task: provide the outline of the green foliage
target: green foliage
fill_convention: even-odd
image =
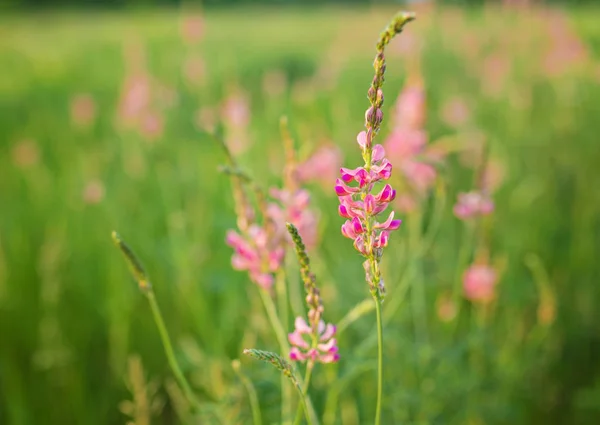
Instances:
[[[362,127],[373,54],[373,37],[390,17],[389,9],[366,14],[336,8],[324,10],[208,12],[202,42],[192,45],[181,42],[179,12],[0,17],[0,135],[0,424],[122,424],[126,419],[117,406],[129,397],[125,381],[129,356],[139,353],[147,377],[160,383],[159,396],[168,400],[152,423],[182,423],[177,389],[169,385],[170,370],[147,301],[127,279],[126,265],[106,238],[112,229],[120,229],[144,260],[172,338],[175,356],[201,402],[219,404],[212,415],[223,423],[249,423],[252,418],[246,392],[229,365],[247,346],[276,347],[254,288],[243,273],[232,271],[224,235],[236,222],[228,178],[218,172],[223,150],[194,124],[199,109],[209,106],[218,111],[227,95],[241,87],[250,100],[249,149],[238,157],[240,167],[264,187],[278,183],[284,161],[277,121],[285,114],[303,157],[330,139],[346,153],[345,166],[360,165],[354,137]],[[425,47],[421,66],[428,95],[428,131],[433,139],[463,137],[442,119],[443,105],[454,96],[463,96],[470,107],[474,126],[491,142],[491,156],[502,162],[506,177],[497,192],[490,251],[506,263],[493,313],[463,302],[460,320],[445,324],[437,315],[438,298],[455,283],[463,226],[450,211],[457,192],[470,189],[473,175],[457,153],[449,156],[437,196],[427,199],[424,213],[403,215],[404,227],[394,234],[381,266],[389,293],[383,306],[386,366],[383,423],[597,424],[600,368],[597,358],[600,330],[597,254],[600,250],[600,210],[597,129],[600,112],[597,69],[600,40],[595,13],[573,9],[567,19],[589,48],[587,62],[553,77],[540,70],[544,36],[524,17],[508,14],[503,22],[492,13],[476,10],[462,13],[459,26],[441,12],[431,12],[438,25],[414,27]],[[373,415],[375,336],[372,317],[361,317],[339,333],[341,361],[334,369],[316,368],[313,380],[315,410],[337,423],[368,423]],[[320,214],[321,245],[310,254],[329,320],[339,321],[367,296],[359,258],[338,231],[341,224],[332,188],[310,187]],[[132,65],[123,59],[123,45],[141,44],[155,85],[174,90],[177,105],[167,108],[168,99],[156,100],[165,118],[164,136],[152,140],[118,124],[117,108],[124,77]],[[494,97],[482,92],[483,68],[473,68],[463,57],[474,37],[490,52],[509,37],[532,40],[525,52],[511,51],[513,72],[503,91]],[[255,363],[244,369],[256,386],[265,424],[278,421],[279,390],[271,367]],[[405,60],[396,52],[389,55],[384,116],[391,117],[393,101],[405,80]],[[69,102],[77,93],[90,93],[96,103],[97,117],[88,128],[71,124]],[[182,75],[185,59],[200,54],[206,61],[205,84],[193,85]],[[263,89],[263,77],[275,69],[288,81],[280,94],[269,95]],[[538,321],[540,302],[549,292],[555,301],[555,315],[546,324]],[[382,141],[391,128],[383,121]],[[418,238],[435,230],[436,239]]]

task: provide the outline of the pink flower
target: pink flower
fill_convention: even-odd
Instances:
[[[456,97],[448,100],[442,107],[441,116],[444,122],[450,126],[455,127],[460,127],[465,125],[468,121],[470,117],[470,111],[466,102],[462,98]]]
[[[40,154],[39,149],[37,143],[32,140],[28,139],[24,139],[16,144],[12,149],[11,154],[13,164],[18,167],[24,169],[33,167],[39,163],[40,158]]]
[[[317,244],[317,217],[315,213],[309,209],[310,203],[310,196],[309,192],[303,189],[299,189],[293,192],[273,188],[270,191],[271,196],[279,203],[271,203],[268,208],[269,217],[274,221],[277,232],[284,233],[286,238],[290,243],[292,242],[286,228],[286,222],[292,223],[297,228],[303,239],[304,243],[309,250]]]
[[[128,77],[125,81],[122,89],[119,110],[119,116],[126,124],[130,125],[138,123],[144,112],[150,104],[151,97],[150,82],[148,77],[143,74],[139,74]]]
[[[359,167],[354,169],[340,168],[341,178],[336,181],[335,190],[340,202],[338,211],[341,216],[348,219],[341,227],[341,231],[344,236],[354,240],[355,249],[367,258],[373,254],[373,250],[380,250],[388,245],[389,231],[398,229],[402,220],[394,220],[394,212],[383,222],[377,222],[376,217],[383,212],[396,197],[396,192],[389,184],[385,184],[379,193],[375,195],[371,194],[374,183],[391,178],[392,165],[385,157],[385,151],[382,145],[376,145],[372,147],[369,170],[365,167]],[[357,136],[357,141],[363,152],[371,143],[366,132],[362,132]],[[358,184],[351,186],[352,182]]]
[[[422,81],[418,80],[417,81],[409,82],[397,99],[395,113],[395,125],[399,128],[407,130],[417,130],[422,129],[425,123],[426,115],[425,94]]]
[[[232,267],[237,270],[248,271],[251,280],[264,289],[268,290],[273,285],[274,281],[273,273],[277,271],[282,265],[285,253],[284,249],[278,244],[274,244],[265,230],[259,226],[254,224],[249,227],[246,235],[243,236],[232,230],[227,232],[226,243],[234,249],[234,254],[232,258]]]
[[[458,196],[458,200],[454,207],[454,214],[460,219],[464,220],[478,216],[491,214],[494,209],[494,203],[488,196],[483,193],[473,191],[466,193],[460,193]]]
[[[329,186],[334,179],[341,165],[342,159],[342,155],[341,151],[338,147],[331,145],[327,145],[321,147],[311,156],[302,163],[299,164],[296,169],[296,176],[300,183],[316,180],[321,182]]]
[[[485,264],[473,264],[465,272],[463,276],[463,281],[465,297],[473,302],[488,303],[494,299],[495,295],[495,286],[497,282],[497,273],[493,268]]]
[[[191,16],[185,17],[182,22],[181,29],[181,34],[184,40],[189,43],[194,43],[200,41],[204,31],[204,19],[200,14],[195,16]]]
[[[162,116],[155,112],[147,111],[143,116],[141,120],[140,126],[140,131],[143,136],[150,140],[156,139],[162,136],[164,129],[164,121]]]
[[[97,204],[101,202],[104,198],[105,194],[105,188],[103,183],[99,180],[95,179],[88,182],[85,187],[83,193],[83,198],[85,203],[90,204]]]
[[[72,123],[80,127],[86,127],[92,124],[95,118],[96,112],[96,105],[92,96],[88,94],[79,94],[72,98],[70,107],[71,119]]]
[[[336,332],[336,327],[330,323],[326,325],[323,320],[319,321],[316,331],[316,341],[313,341],[314,330],[306,322],[302,317],[297,317],[295,321],[295,329],[293,333],[288,334],[288,340],[292,346],[290,353],[290,359],[296,361],[318,361],[322,363],[328,363],[337,362],[339,358],[337,342],[334,337]]]

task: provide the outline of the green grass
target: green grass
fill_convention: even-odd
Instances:
[[[0,26],[0,424],[115,424],[127,421],[118,404],[132,397],[126,385],[128,358],[139,353],[148,380],[157,380],[157,395],[165,404],[152,423],[182,423],[175,414],[178,398],[166,394],[171,375],[148,305],[135,286],[109,236],[117,229],[142,258],[149,273],[181,363],[201,399],[219,402],[227,423],[250,423],[249,403],[244,388],[229,364],[247,347],[276,350],[256,289],[243,273],[232,271],[224,235],[236,224],[228,179],[216,170],[224,159],[217,145],[194,128],[195,111],[202,106],[217,107],[233,85],[245,89],[252,105],[248,135],[254,144],[238,160],[263,186],[278,184],[284,159],[277,125],[282,114],[289,116],[293,135],[303,156],[328,139],[346,152],[345,164],[354,166],[361,160],[353,139],[362,126],[375,40],[394,10],[341,9],[208,11],[203,41],[193,47],[181,42],[178,12],[168,10],[142,14],[76,13],[4,17]],[[453,285],[464,226],[451,214],[456,192],[469,190],[473,174],[451,154],[440,175],[447,198],[435,243],[421,255],[415,254],[440,196],[429,199],[422,214],[405,215],[403,229],[395,233],[383,263],[389,294],[385,304],[386,372],[383,424],[547,423],[592,424],[600,417],[599,321],[600,182],[598,137],[600,40],[596,9],[569,10],[567,18],[588,48],[588,56],[558,77],[549,77],[540,64],[547,31],[540,27],[546,18],[478,10],[458,12],[458,24],[449,11],[422,11],[413,32],[424,44],[421,66],[428,94],[428,130],[432,138],[463,135],[442,122],[440,111],[445,100],[458,95],[469,103],[474,125],[488,136],[492,157],[504,164],[505,180],[494,196],[497,208],[491,223],[489,240],[492,256],[505,264],[496,305],[482,326],[474,309],[457,323],[441,324],[434,309],[438,295]],[[336,373],[344,379],[334,424],[370,423],[374,408],[375,376],[374,312],[354,323],[339,339],[343,359],[338,366],[316,368],[312,393],[317,411],[324,412]],[[340,233],[334,193],[313,186],[314,204],[320,211],[321,244],[313,255],[329,321],[338,321],[357,303],[368,297],[359,258]],[[133,39],[144,46],[148,69],[155,80],[177,91],[177,106],[165,110],[165,134],[154,144],[114,124],[125,67],[122,44]],[[244,360],[242,369],[256,384],[265,424],[278,421],[279,381],[270,368]],[[480,82],[486,76],[477,67],[488,52],[499,49],[511,60],[513,73],[496,99],[482,92]],[[98,118],[90,129],[77,129],[70,124],[69,103],[72,95],[88,91],[97,102]],[[390,52],[386,85],[386,117],[406,77],[405,60]],[[546,278],[557,303],[556,319],[547,327],[537,324],[538,284]],[[182,62],[191,53],[203,56],[207,67],[206,85],[192,88],[182,78]],[[13,160],[14,146],[25,137],[35,140],[41,154],[37,165],[20,169]],[[284,94],[273,99],[262,91],[263,73],[282,69],[290,83]],[[81,193],[93,178],[103,182],[106,194],[99,204],[86,204]],[[468,63],[465,33],[481,41],[476,60]],[[322,85],[314,77],[328,63],[334,84]],[[535,274],[527,267],[527,258],[541,261]]]

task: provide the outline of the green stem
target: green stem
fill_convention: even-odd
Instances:
[[[241,371],[239,361],[236,360],[233,366],[234,371],[235,371],[248,393],[253,419],[254,425],[262,425],[262,418],[257,394],[255,389],[252,383],[245,374]]]
[[[288,298],[286,284],[286,274],[284,269],[281,269],[276,276],[275,288],[276,288],[279,316],[283,329],[286,329],[288,325]],[[282,423],[285,425],[289,424],[292,414],[292,388],[286,384],[286,377],[282,375],[281,380],[282,406]]]
[[[376,412],[375,421],[375,425],[380,425],[381,421],[381,408],[382,404],[383,382],[383,329],[381,307],[381,302],[380,297],[374,296],[374,300],[376,304],[377,335],[378,339],[378,374],[377,397]]]
[[[314,364],[311,360],[307,365],[302,392],[302,398],[305,398],[307,396]],[[302,405],[299,405],[295,416],[294,425],[300,425],[302,416]],[[308,422],[310,423],[310,419],[308,416],[308,410],[306,413]]]
[[[153,291],[149,290],[145,294],[149,302],[152,311],[153,317],[159,332],[160,337],[162,341],[169,365],[177,381],[194,410],[199,410],[200,404],[193,392],[179,365],[176,358],[168,332],[165,325],[164,321]]]

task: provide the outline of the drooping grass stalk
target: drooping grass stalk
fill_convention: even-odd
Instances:
[[[235,372],[244,386],[248,394],[250,404],[253,418],[254,425],[262,425],[262,418],[257,394],[256,390],[254,386],[248,377],[241,371],[241,365],[239,360],[234,360],[232,363],[232,367]]]
[[[160,309],[155,296],[152,285],[141,263],[135,254],[116,232],[112,232],[112,240],[122,253],[137,283],[140,290],[146,297],[149,303],[155,323],[157,327],[164,348],[168,363],[173,373],[175,378],[194,411],[200,411],[200,403],[194,394],[187,380],[180,367],[175,355],[169,334],[167,329]]]
[[[293,368],[287,361],[277,354],[265,351],[253,349],[245,349],[243,353],[257,359],[269,363],[282,372],[283,376],[289,379],[297,390],[300,396],[300,400],[304,410],[307,422],[310,425],[316,425],[313,421],[308,405],[308,400],[302,389],[302,385],[300,381],[296,376]]]

